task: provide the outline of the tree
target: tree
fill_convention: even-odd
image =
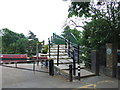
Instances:
[[[36,39],[36,35],[31,31],[29,31],[29,36],[28,37],[29,41],[27,49],[28,50],[28,54],[29,56],[36,55],[36,46],[38,42],[38,47],[39,45],[38,50],[40,53],[41,51],[41,47],[42,49],[41,41],[40,43],[37,37]]]
[[[118,43],[118,39],[120,31],[120,4],[119,0],[117,1],[119,2],[99,2],[95,3],[89,2],[73,2],[72,1],[71,6],[68,11],[69,11],[69,13],[68,17],[71,17],[75,15],[75,16],[82,17],[90,18],[91,16],[92,25],[91,23],[91,26],[89,22],[89,27],[90,27],[88,31],[88,29],[85,28],[83,29],[87,31],[85,32],[92,32],[89,34],[94,33],[91,36],[95,34],[96,33],[94,32],[99,33],[106,34],[107,38],[104,39],[105,41],[110,40],[110,38],[112,41],[111,42],[113,43],[113,47],[117,47]],[[101,41],[100,37],[95,37],[99,39],[98,42],[102,42]],[[94,28],[94,30],[90,30],[90,29]],[[103,32],[107,32],[107,34],[105,33]],[[112,35],[113,38],[112,39],[111,38]],[[88,22],[85,23],[88,24]],[[104,31],[103,29],[104,26]],[[93,39],[95,38],[90,38]],[[96,34],[98,35],[100,34]],[[102,24],[103,23],[105,24]]]
[[[87,40],[91,43],[88,43],[92,45],[96,42],[97,44],[93,46],[97,48],[98,48],[98,42],[100,45],[100,43],[104,43],[104,44],[108,42],[112,43],[113,47],[113,58],[114,60],[113,65],[116,66],[117,62],[117,49],[120,48],[119,46],[118,48],[118,40],[120,37],[120,0],[117,0],[117,2],[105,2],[105,1],[94,3],[96,2],[73,2],[71,3],[71,7],[69,9],[69,13],[68,17],[72,17],[74,15],[79,17],[83,17],[82,16],[87,18],[91,18],[91,22],[89,24],[87,21],[86,25],[87,24],[84,29],[85,30],[84,33],[85,36],[83,37],[87,38]],[[101,33],[101,38],[100,36]],[[116,69],[115,67],[114,70]],[[105,33],[106,32],[108,33]]]
[[[2,39],[2,53],[7,54],[25,54],[26,52],[26,48],[28,44],[28,40],[22,33],[20,34],[14,32],[6,28],[5,28],[1,30],[3,32]]]

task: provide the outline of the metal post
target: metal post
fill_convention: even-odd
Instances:
[[[17,69],[17,62],[15,62],[15,66]]]
[[[33,71],[35,71],[35,61],[33,61]]]
[[[50,39],[48,37],[49,49],[49,58],[50,56]]]
[[[77,51],[78,55],[78,65],[79,63],[79,43],[78,46],[78,53]]]
[[[79,43],[78,45],[78,51],[77,49],[78,53],[77,51],[78,54],[78,58],[77,56],[78,60],[78,79],[80,82],[80,66],[79,55]]]
[[[55,61],[51,60],[49,62],[49,74],[50,76],[54,76],[54,62]]]
[[[78,79],[80,82],[80,65],[78,65]]]
[[[59,64],[59,46],[58,44],[57,56],[57,67]]]
[[[38,43],[36,43],[36,56],[37,66],[39,65],[38,56],[39,58],[38,47]]]
[[[66,51],[67,47],[67,40],[65,40],[65,52],[67,52],[67,49]]]
[[[68,56],[70,56],[70,41],[68,41]]]
[[[75,77],[76,73],[76,69],[75,56],[75,51],[73,49],[73,74]]]
[[[73,81],[72,70],[72,64],[70,64],[69,67],[69,81],[72,82]]]

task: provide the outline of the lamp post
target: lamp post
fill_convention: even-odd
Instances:
[[[38,50],[38,43],[36,43],[36,55],[37,67],[39,64],[39,60],[38,59],[39,55]]]

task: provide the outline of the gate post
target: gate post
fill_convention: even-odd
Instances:
[[[92,64],[91,67],[92,71],[97,75],[99,75],[99,62],[98,51],[96,50],[92,50],[91,55]]]
[[[107,75],[112,77],[116,77],[117,71],[117,50],[115,49],[116,47],[111,43],[107,43],[106,46],[106,70],[107,72],[108,70]]]

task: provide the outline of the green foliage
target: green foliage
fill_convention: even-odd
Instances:
[[[34,37],[34,40],[28,40],[28,38],[24,36],[25,35],[21,33],[21,34],[16,33],[6,28],[5,28],[1,30],[3,32],[2,39],[2,53],[5,54],[26,54],[27,53],[29,55],[35,54],[34,55],[36,54],[36,43],[40,44],[39,45],[39,53],[41,50],[41,44],[36,37],[35,39]]]
[[[28,41],[26,37],[21,33],[21,34],[16,33],[6,28],[4,29],[2,29],[3,34],[2,39],[2,53],[7,54],[12,54],[17,53],[15,54],[19,53],[18,54],[22,53],[26,53],[26,46],[24,46],[28,44]]]
[[[80,43],[81,37],[81,31],[79,31],[76,29],[70,29],[69,25],[68,27],[67,25],[64,29],[64,30],[61,35],[68,40],[69,40],[73,43],[77,44]]]
[[[44,50],[43,48],[42,53],[47,54],[48,50],[48,45],[44,45]]]
[[[89,8],[90,2],[72,2],[70,7],[68,11],[69,12],[68,17],[69,18],[73,16],[74,15],[80,17],[82,17],[84,15],[86,17],[87,17],[92,15],[89,13]]]
[[[86,22],[84,29],[82,33],[82,38],[80,38],[79,42],[81,43],[79,44],[85,47],[80,49],[84,50],[84,53],[80,53],[85,55],[85,57],[89,57],[89,55],[85,52],[89,52],[90,51],[89,48],[96,49],[100,49],[100,47],[105,46],[106,43],[112,43],[114,49],[112,50],[118,51],[115,49],[120,48],[120,41],[119,43],[120,37],[120,5],[120,0],[117,0],[117,2],[104,2],[106,1],[94,3],[95,2],[72,2],[70,7],[68,11],[69,11],[68,18],[72,17],[73,16],[89,18],[92,20],[90,22]],[[90,61],[86,58],[85,59],[82,55],[82,59]]]

